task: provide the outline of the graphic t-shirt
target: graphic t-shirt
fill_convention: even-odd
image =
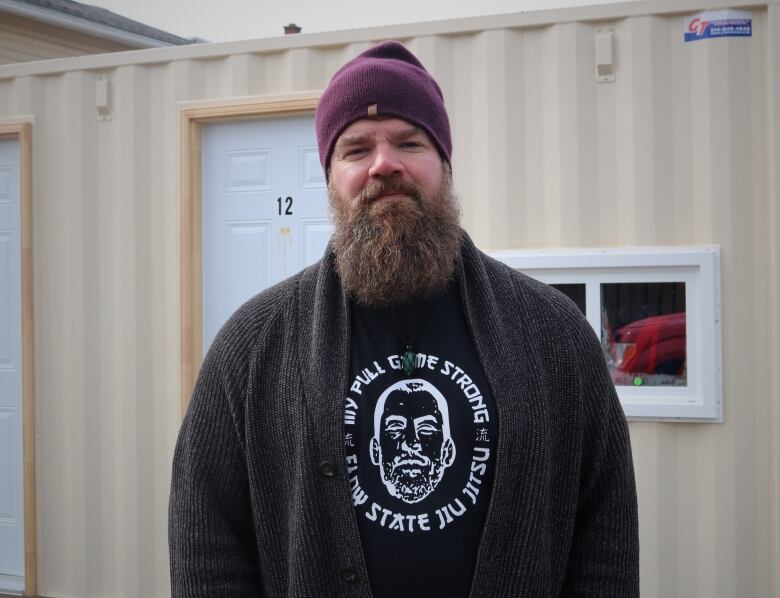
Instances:
[[[415,302],[385,310],[353,305],[350,378],[345,407],[345,440],[349,480],[372,590],[375,598],[459,598],[468,596],[481,534],[491,492],[498,429],[493,401],[467,327],[456,283],[451,283],[446,292],[428,302]],[[403,355],[411,338],[415,367],[409,375],[403,371]]]

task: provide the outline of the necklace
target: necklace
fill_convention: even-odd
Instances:
[[[404,350],[401,356],[401,366],[406,376],[411,376],[416,366],[416,360],[417,354],[413,347],[419,333],[422,324],[426,318],[432,301],[428,301],[416,321],[411,337],[401,333],[392,321],[385,310],[380,311],[388,327],[402,340]]]

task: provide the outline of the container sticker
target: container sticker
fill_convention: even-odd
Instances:
[[[685,42],[695,41],[709,38],[728,37],[752,37],[752,20],[750,11],[740,11],[727,9],[723,10],[701,12],[684,18],[684,36]]]

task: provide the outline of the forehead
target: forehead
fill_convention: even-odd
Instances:
[[[383,117],[364,118],[356,121],[345,128],[339,136],[336,142],[337,144],[346,142],[352,139],[379,136],[407,134],[415,132],[428,137],[423,129],[403,119],[392,117]]]
[[[397,391],[390,394],[387,398],[384,407],[384,416],[396,414],[403,415],[413,418],[422,415],[429,415],[434,414],[439,418],[441,418],[436,400],[430,393],[424,391],[420,391],[410,394],[401,391]]]

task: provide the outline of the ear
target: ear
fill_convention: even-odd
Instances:
[[[456,451],[454,443],[451,438],[447,438],[442,446],[441,453],[441,461],[444,467],[449,467],[454,462]]]
[[[371,462],[378,467],[381,463],[380,454],[380,449],[378,441],[376,437],[372,437],[370,445],[370,454]]]

